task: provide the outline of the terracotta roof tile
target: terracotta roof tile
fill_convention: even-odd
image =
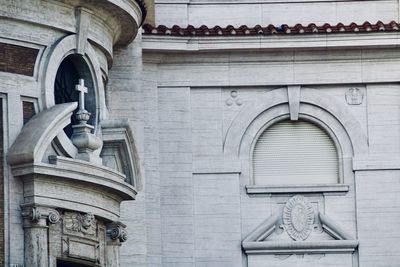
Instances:
[[[292,26],[284,24],[280,26],[275,26],[271,24],[264,26],[258,25],[251,27],[244,25],[237,27],[230,25],[223,27],[219,26],[209,27],[205,25],[196,28],[192,25],[188,25],[187,27],[181,27],[175,24],[173,27],[169,28],[164,25],[153,26],[148,24],[143,25],[143,32],[147,35],[160,35],[183,36],[240,36],[263,35],[267,35],[278,34],[283,35],[306,34],[324,34],[343,33],[366,32],[372,32],[387,31],[385,32],[399,31],[400,27],[399,23],[392,21],[386,24],[380,21],[373,24],[369,22],[365,22],[362,24],[351,23],[347,25],[340,23],[333,25],[326,23],[321,26],[311,23],[306,26],[299,24]]]

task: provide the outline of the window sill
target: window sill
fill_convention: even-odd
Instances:
[[[246,190],[247,194],[253,195],[262,194],[277,194],[300,193],[345,193],[349,191],[349,185],[345,184],[334,184],[330,185],[324,184],[323,185],[319,184],[313,185],[247,185]]]

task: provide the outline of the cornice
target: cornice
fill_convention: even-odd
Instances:
[[[400,46],[400,36],[398,32],[366,32],[362,33],[348,33],[326,34],[318,34],[274,35],[266,36],[262,35],[256,36],[232,36],[208,37],[184,36],[182,37],[162,35],[144,35],[142,47],[145,52],[192,52],[223,51],[285,50],[296,50],[301,49],[305,50],[316,49],[339,48],[391,48]]]

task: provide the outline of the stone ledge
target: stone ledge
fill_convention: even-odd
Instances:
[[[62,157],[54,157],[49,161],[54,164],[41,163],[35,164],[29,164],[17,166],[12,169],[13,175],[21,177],[32,174],[39,174],[77,181],[78,182],[93,184],[105,188],[105,191],[111,192],[112,191],[124,200],[134,200],[137,193],[136,188],[123,181],[126,177],[123,174],[106,167],[92,164],[85,161],[69,159]]]
[[[237,159],[215,158],[214,159],[202,160],[194,160],[193,163],[193,174],[240,174],[241,172],[241,164]]]
[[[381,170],[400,170],[400,159],[397,155],[383,154],[373,154],[371,155],[366,155],[355,157],[353,159],[353,171],[360,171]]]
[[[328,185],[317,184],[313,185],[247,185],[246,190],[247,194],[251,195],[262,194],[277,194],[298,193],[345,193],[349,191],[349,185],[345,184],[336,184]]]
[[[232,0],[155,0],[155,4],[172,5],[180,4],[191,5],[203,5],[207,4],[220,5],[232,5],[232,4]],[[287,4],[291,4],[294,2],[287,0],[240,0],[240,4],[274,4],[278,3]],[[332,2],[332,0],[298,0],[297,3],[302,3],[323,2]],[[335,2],[350,2],[350,0],[335,0]],[[237,4],[239,3],[233,3],[233,4]]]
[[[278,242],[274,241],[260,242],[243,242],[243,247],[245,250],[246,254],[282,254],[305,253],[307,254],[312,253],[331,253],[346,252],[350,253],[354,252],[357,247],[359,242],[355,240],[330,240],[328,241],[311,241],[289,242]]]

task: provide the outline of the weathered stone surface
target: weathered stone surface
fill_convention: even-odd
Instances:
[[[397,31],[354,32],[343,34],[299,34],[295,35],[190,37],[141,35],[140,30],[134,41],[141,19],[141,10],[134,0],[106,1],[39,0],[25,1],[0,0],[0,51],[0,90],[4,145],[2,155],[8,155],[10,164],[0,168],[5,176],[0,228],[4,227],[4,237],[0,236],[0,266],[56,266],[59,259],[104,267],[167,266],[259,267],[264,266],[336,266],[340,267],[397,266],[400,259],[398,245],[400,204],[398,200],[400,160],[399,36]],[[287,24],[373,22],[399,20],[398,1],[320,1],[308,0],[301,2],[258,0],[227,1],[191,0],[155,0],[155,23],[169,25],[226,25]],[[253,147],[262,131],[281,120],[304,120],[316,124],[332,139],[337,151],[338,167],[337,184],[305,184],[301,182],[286,185],[260,185],[255,182],[252,172]],[[80,153],[91,155],[77,160],[78,149],[62,131],[75,109],[74,104],[64,104],[63,108],[54,107],[54,80],[61,62],[70,55],[79,56],[87,67],[78,69],[79,76],[91,75],[94,89],[90,98],[97,121],[84,130],[103,141],[102,145]]]

